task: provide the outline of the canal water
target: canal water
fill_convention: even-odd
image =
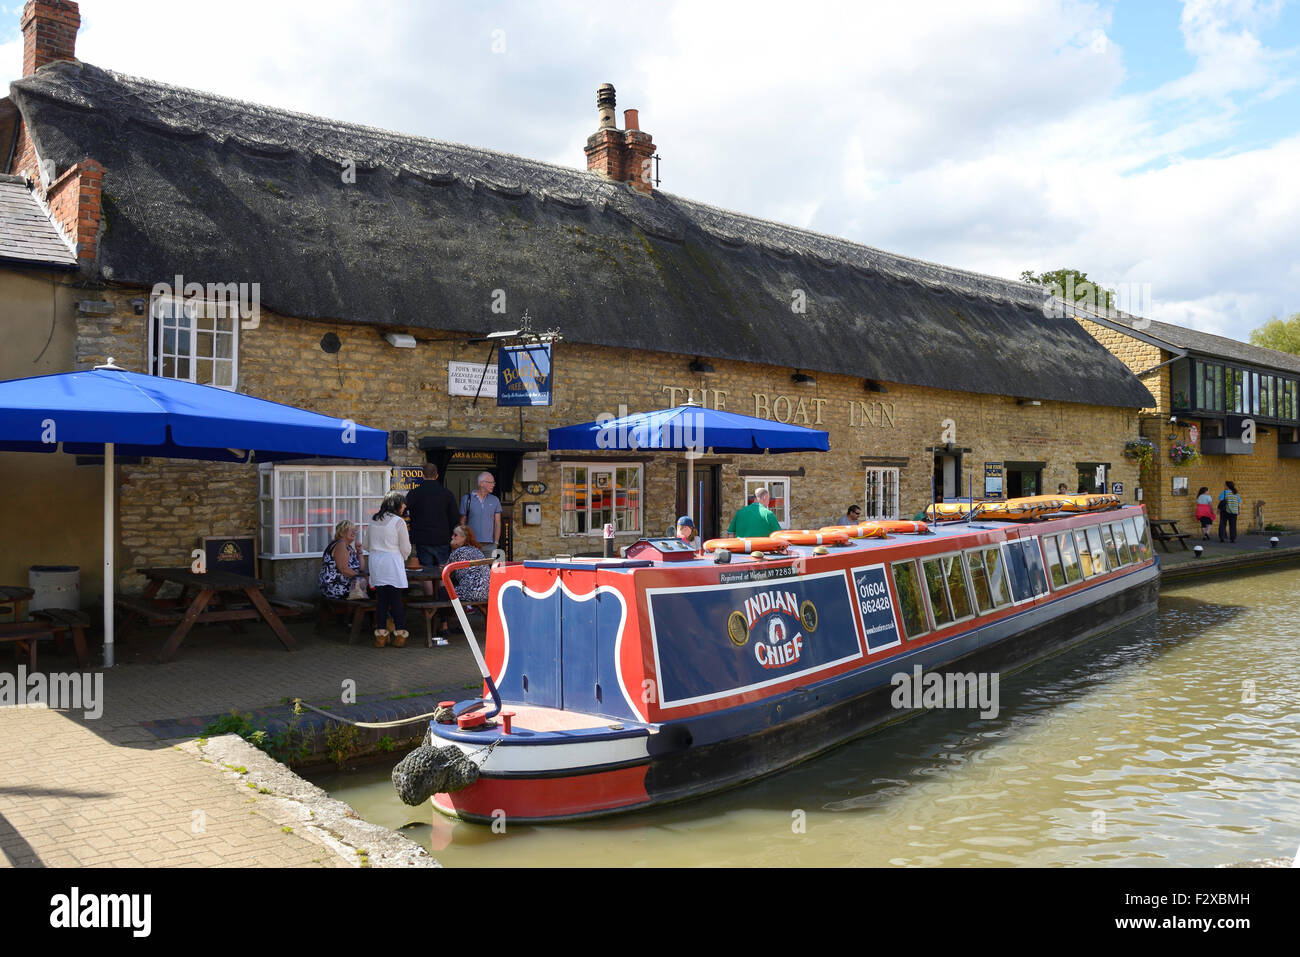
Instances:
[[[314,781],[371,821],[399,830],[425,846],[446,866],[984,866],[1011,865],[1210,866],[1262,858],[1293,857],[1300,842],[1300,601],[1300,569],[1292,567],[1182,583],[1163,589],[1158,614],[1001,681],[999,717],[982,720],[975,711],[933,711],[871,734],[814,761],[751,785],[684,805],[581,824],[526,826],[506,823],[505,831],[443,819],[429,805],[411,809],[396,799],[387,767],[314,777]]]

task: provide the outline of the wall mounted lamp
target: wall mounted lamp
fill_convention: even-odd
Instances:
[[[816,381],[814,377],[808,374],[803,373],[799,370],[797,370],[791,377],[793,382],[799,385],[803,385],[808,386],[815,385]]]
[[[1042,404],[1041,400],[1026,398],[1016,398],[1016,404],[1020,406],[1041,406]]]
[[[384,337],[389,344],[395,348],[416,348],[416,339],[409,334],[388,332]]]
[[[887,393],[888,389],[882,384],[874,380],[866,379],[864,382],[864,387],[867,392],[880,393]]]
[[[714,374],[716,370],[710,363],[703,361],[698,355],[689,365],[689,371],[696,374]]]

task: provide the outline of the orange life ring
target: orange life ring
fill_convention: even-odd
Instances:
[[[755,551],[770,552],[782,552],[788,549],[787,542],[774,537],[757,537],[753,538],[740,538],[714,539],[706,541],[703,546],[704,551],[714,551],[718,549],[726,549],[733,552],[742,553],[750,553]]]
[[[852,539],[880,537],[885,537],[884,531],[879,529],[875,522],[849,526],[826,526],[820,529],[821,534],[834,533],[841,533]]]
[[[772,537],[797,545],[844,545],[848,543],[849,536],[845,531],[824,528],[818,531],[806,530],[784,530],[773,533]]]
[[[926,522],[918,521],[903,520],[899,521],[881,521],[872,523],[882,528],[887,532],[901,534],[927,534],[929,530]]]
[[[860,533],[858,537],[867,538],[888,538],[888,531],[883,522],[864,522],[857,527]]]

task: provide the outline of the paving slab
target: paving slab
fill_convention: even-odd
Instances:
[[[366,822],[236,736],[196,741],[212,716],[234,711],[273,714],[295,697],[350,716],[409,713],[429,699],[471,697],[481,680],[463,638],[433,649],[415,641],[402,649],[347,645],[345,629],[315,634],[309,621],[289,625],[300,650],[287,653],[265,626],[245,627],[241,634],[215,625],[194,629],[170,664],[154,660],[167,637],[167,629],[142,629],[117,644],[118,667],[93,673],[92,681],[102,681],[102,715],[92,719],[85,710],[55,710],[42,706],[0,706],[0,866],[427,866],[435,862],[405,838]],[[42,645],[38,658],[45,675],[74,672],[76,661]],[[15,684],[20,673],[14,659],[1,650],[0,679]]]

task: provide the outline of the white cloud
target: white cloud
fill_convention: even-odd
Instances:
[[[1186,0],[1179,29],[1195,67],[1148,94],[1124,94],[1125,63],[1147,54],[1113,34],[1107,7],[1099,0],[1027,0],[890,3],[804,2],[547,3],[373,3],[333,0],[297,4],[231,0],[215,6],[158,0],[83,0],[79,56],[91,63],[220,94],[585,167],[582,146],[595,126],[595,87],[606,80],[616,84],[621,108],[636,107],[663,154],[663,188],[702,201],[839,235],[897,252],[1015,278],[1021,270],[1071,266],[1112,282],[1151,282],[1156,316],[1243,338],[1271,314],[1299,310],[1300,202],[1293,172],[1300,164],[1298,140],[1236,148],[1231,143],[1251,103],[1287,92],[1296,81],[1295,57],[1264,42],[1278,5],[1236,0]],[[17,71],[21,44],[0,45],[0,70]]]

